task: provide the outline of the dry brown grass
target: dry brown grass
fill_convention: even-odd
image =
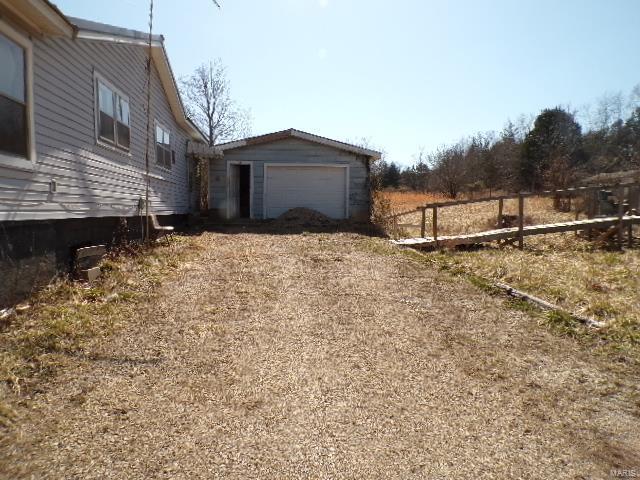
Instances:
[[[0,325],[0,439],[4,428],[9,427],[15,416],[6,398],[14,394],[21,395],[30,394],[34,386],[41,383],[69,362],[69,358],[80,352],[86,343],[97,338],[105,338],[131,320],[132,313],[143,302],[149,302],[153,297],[154,290],[168,272],[177,267],[194,249],[188,237],[178,237],[169,247],[162,245],[149,249],[135,249],[126,254],[113,255],[101,263],[102,277],[92,285],[63,279],[56,281],[30,299],[27,310],[8,319]]]
[[[635,376],[628,365],[612,365],[571,340],[550,334],[526,314],[504,308],[504,303],[392,247],[386,240],[345,233],[289,235],[206,233],[195,240],[201,249],[197,258],[183,265],[154,289],[155,304],[138,303],[132,320],[118,334],[90,344],[20,412],[23,420],[13,445],[0,451],[0,477],[10,478],[515,478],[604,478],[612,468],[634,468],[640,443]]]
[[[440,194],[434,193],[423,193],[410,191],[392,190],[385,190],[380,192],[383,197],[389,200],[395,212],[398,212],[412,209],[430,202],[443,201],[447,199]]]
[[[577,237],[572,233],[559,234],[526,238],[524,251],[511,248],[501,248],[494,244],[487,244],[482,249],[471,251],[457,250],[444,253],[433,252],[428,254],[446,267],[461,269],[493,281],[503,282],[544,298],[564,308],[608,323],[608,327],[601,332],[602,336],[611,341],[610,346],[625,349],[637,349],[640,345],[640,251],[637,247],[620,252],[608,251]],[[439,233],[443,235],[467,233],[495,228],[497,212],[497,202],[484,203],[442,208],[439,214]],[[553,209],[552,198],[533,198],[525,199],[525,215],[527,224],[539,224],[570,220],[575,219],[575,212],[558,212]],[[505,201],[504,214],[517,215],[517,200]],[[396,198],[403,208],[416,200],[416,195],[408,195],[403,200],[401,194],[396,194],[391,198]],[[405,217],[401,222],[420,224],[420,215],[416,213]],[[402,234],[406,236],[419,236],[418,228],[405,228]],[[427,216],[427,233],[431,230],[430,216]]]
[[[496,228],[497,216],[497,201],[448,207],[439,209],[438,220],[438,235],[447,235],[464,234]],[[533,197],[525,200],[525,220],[527,224],[550,223],[575,219],[575,211],[569,212],[557,212],[552,207],[552,198],[545,198]],[[396,212],[405,211],[432,202],[442,202],[451,200],[436,194],[422,194],[414,192],[390,191],[382,194],[391,201],[391,211]],[[419,236],[421,213],[417,212],[400,217],[399,224],[412,224],[414,227],[402,227],[401,236]],[[503,213],[507,215],[517,215],[517,200],[511,199],[504,202]],[[430,212],[427,212],[427,232],[431,232],[432,227]]]

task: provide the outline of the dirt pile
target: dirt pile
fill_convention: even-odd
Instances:
[[[300,207],[291,209],[279,216],[273,223],[274,226],[280,226],[284,227],[289,226],[328,226],[336,223],[334,220],[315,210]]]

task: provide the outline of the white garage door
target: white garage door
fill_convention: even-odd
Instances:
[[[347,168],[331,166],[277,166],[265,164],[265,210],[266,218],[275,218],[288,210],[298,207],[303,207],[316,210],[332,218],[339,219],[346,218]]]

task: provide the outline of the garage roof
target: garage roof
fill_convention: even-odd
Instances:
[[[216,145],[216,149],[223,152],[234,149],[250,146],[258,145],[288,138],[295,138],[323,145],[374,159],[378,159],[382,156],[380,152],[360,147],[354,145],[320,136],[298,130],[292,128],[285,130],[258,136],[250,137],[244,139]]]

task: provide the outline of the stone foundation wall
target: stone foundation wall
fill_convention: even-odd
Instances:
[[[34,292],[50,283],[56,276],[67,274],[71,271],[73,250],[80,247],[104,244],[109,247],[120,238],[130,241],[140,241],[142,237],[141,217],[135,216],[33,221],[18,221],[0,222],[0,308],[22,301]],[[184,226],[186,222],[186,215],[170,215],[158,217],[160,223],[164,225]]]

